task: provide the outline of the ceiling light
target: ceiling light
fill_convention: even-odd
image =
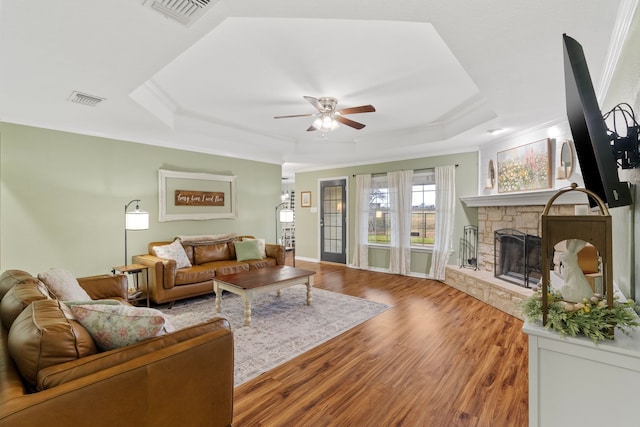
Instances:
[[[334,130],[338,127],[337,121],[329,114],[322,114],[314,121],[313,126],[318,130],[322,132],[326,132]]]
[[[492,135],[497,135],[504,132],[506,130],[503,128],[494,128],[496,129],[491,129],[486,132],[490,133]]]

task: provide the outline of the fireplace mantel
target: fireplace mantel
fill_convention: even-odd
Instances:
[[[460,200],[468,207],[484,207],[507,206],[534,206],[538,205],[545,206],[551,197],[557,193],[560,189],[550,189],[552,190],[532,191],[528,192],[512,193],[461,197]],[[562,204],[577,205],[588,204],[588,198],[583,192],[569,192],[564,194],[554,201],[554,204]]]

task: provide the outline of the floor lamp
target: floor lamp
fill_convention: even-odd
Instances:
[[[289,202],[283,202],[275,207],[276,216],[275,214],[276,240],[277,243],[278,229],[278,210],[284,206],[287,206],[286,208],[281,209],[279,215],[279,219],[280,223],[289,223],[293,222],[294,218],[294,213],[292,209],[288,208],[288,203]],[[284,242],[281,243],[284,244]]]
[[[124,208],[125,216],[125,225],[124,230],[125,238],[124,242],[125,246],[125,261],[124,265],[128,265],[127,246],[127,234],[129,230],[145,230],[149,228],[149,213],[144,211],[140,210],[139,205],[140,199],[135,199],[127,203]],[[134,210],[129,212],[127,211],[130,205],[136,201],[136,206]]]
[[[293,210],[289,208],[289,202],[285,201],[276,206],[275,210],[276,214],[275,216],[276,234],[276,241],[277,243],[278,227],[278,211],[281,207],[286,206],[286,208],[281,209],[279,216],[280,223],[290,223],[294,222],[294,214]],[[295,246],[289,248],[285,246],[284,237],[284,233],[282,236],[282,244],[285,248],[285,252],[290,249],[293,250],[293,265],[295,268]],[[286,254],[285,259],[286,261]]]

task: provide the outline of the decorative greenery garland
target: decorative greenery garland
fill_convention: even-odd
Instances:
[[[589,299],[585,299],[580,303],[575,304],[563,301],[561,293],[555,290],[550,290],[548,294],[547,328],[558,332],[563,336],[569,335],[574,336],[582,334],[592,339],[594,343],[608,339],[613,339],[613,329],[618,328],[627,335],[633,327],[640,326],[639,319],[634,310],[638,306],[631,300],[621,304],[614,300],[614,307],[609,309],[602,295],[596,293]],[[529,321],[542,322],[542,287],[537,287],[534,294],[521,303],[522,312]]]

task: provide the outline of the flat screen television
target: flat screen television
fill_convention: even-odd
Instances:
[[[582,46],[574,39],[563,33],[566,107],[569,124],[574,142],[576,153],[586,188],[600,197],[610,208],[629,205],[633,202],[628,182],[620,182],[618,174],[618,168],[605,122],[599,107]],[[589,200],[591,207],[595,207],[597,203],[590,198]]]

